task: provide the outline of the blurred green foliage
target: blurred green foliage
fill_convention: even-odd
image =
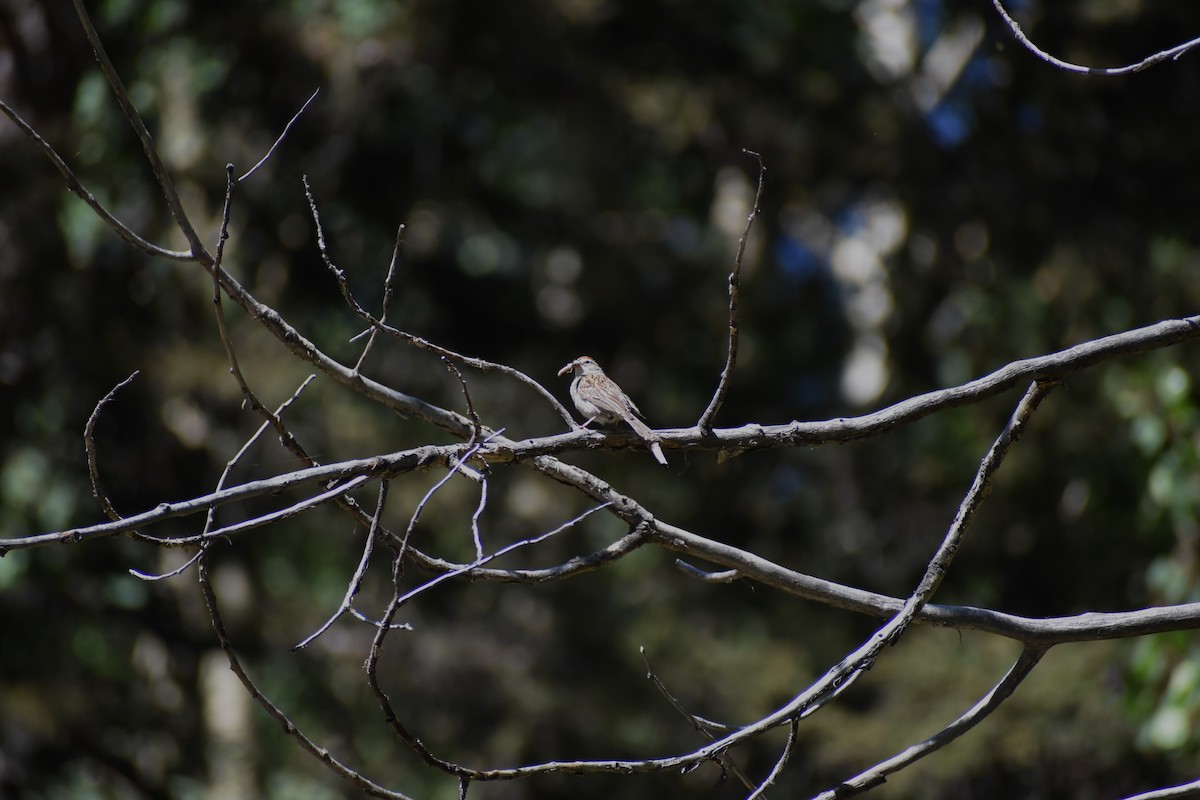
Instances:
[[[747,147],[764,155],[768,182],[743,273],[740,363],[720,425],[849,415],[1094,337],[1198,310],[1200,245],[1195,228],[1196,78],[1190,56],[1123,79],[1082,78],[1054,70],[1019,48],[985,4],[877,0],[397,2],[112,2],[88,4],[111,55],[152,130],[202,236],[215,240],[228,161],[242,171],[257,161],[315,88],[319,98],[235,202],[227,266],[328,352],[352,361],[358,327],[321,264],[300,178],[309,176],[332,254],[364,306],[377,308],[398,225],[407,225],[392,321],[440,344],[517,366],[567,397],[555,370],[582,351],[596,355],[660,428],[691,423],[707,403],[724,359],[727,276],[755,184]],[[561,585],[444,584],[407,609],[380,671],[405,720],[438,752],[478,768],[555,759],[664,755],[696,748],[697,737],[645,680],[640,652],[693,713],[743,723],[782,703],[870,632],[873,623],[742,583],[708,586],[675,570],[670,555],[649,551]],[[205,492],[259,421],[243,411],[212,321],[210,280],[197,268],[148,260],[106,230],[11,124],[0,132],[0,524],[6,537],[99,521],[87,481],[81,431],[96,401],[136,368],[142,375],[107,407],[96,430],[103,477],[123,513]],[[275,798],[351,796],[349,790],[250,707],[252,748],[229,746],[206,707],[225,672],[192,575],[145,584],[126,570],[169,571],[184,556],[125,539],[9,554],[0,565],[0,794],[22,797],[200,797],[220,786],[221,766],[248,760],[255,793]],[[1039,616],[1197,600],[1197,350],[1191,345],[1099,366],[1050,397],[1007,463],[939,598]],[[846,446],[715,459],[675,452],[669,474],[638,452],[570,455],[674,523],[811,573],[884,592],[910,591],[1017,393]],[[1108,797],[1193,778],[1200,704],[1200,650],[1190,634],[1056,648],[998,717],[888,786],[894,797]],[[288,652],[335,609],[360,554],[363,531],[323,509],[241,538],[215,558],[214,577],[232,635],[267,692],[333,752],[374,779],[424,798],[457,797],[455,783],[427,770],[387,733],[361,671],[371,630],[343,620],[306,652]],[[56,145],[91,191],[135,231],[171,247],[181,246],[137,143],[94,65],[69,3],[0,0],[0,95]],[[974,702],[1016,657],[1011,642],[916,629],[836,705],[809,720],[779,794],[810,795],[936,730]],[[1043,48],[1093,66],[1127,63],[1196,35],[1200,5],[1086,1],[1011,3]],[[442,438],[318,380],[287,414],[299,438],[324,463]],[[481,529],[492,548],[551,528],[581,510],[576,496],[517,469],[497,472]],[[473,788],[472,796],[742,796],[738,786],[705,767],[681,778],[560,777]],[[516,436],[550,434],[562,423],[524,388],[489,375],[466,375],[483,421]],[[282,402],[308,373],[248,320],[232,320],[243,369],[267,403]],[[404,391],[459,409],[461,390],[432,356],[388,345],[366,370]],[[453,481],[426,510],[415,536],[427,551],[469,559],[473,488]],[[575,531],[505,564],[550,563],[603,546],[623,532],[598,514]],[[267,436],[232,478],[269,475],[295,465]],[[400,528],[437,475],[396,482],[388,522]],[[377,556],[360,604],[376,614],[390,593],[386,554]],[[782,741],[773,736],[736,754],[750,775],[767,772]],[[247,516],[299,497],[246,504]],[[177,521],[161,533],[195,532],[196,521]]]

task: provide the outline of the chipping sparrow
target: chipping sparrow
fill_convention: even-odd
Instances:
[[[584,427],[594,421],[604,424],[610,424],[623,420],[630,425],[639,436],[649,442],[652,453],[657,461],[664,466],[668,465],[655,432],[643,421],[641,413],[633,402],[612,379],[607,376],[595,360],[588,356],[581,356],[565,366],[558,373],[559,377],[573,370],[574,377],[570,387],[571,398],[576,408],[586,419]]]

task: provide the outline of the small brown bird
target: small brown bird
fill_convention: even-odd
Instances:
[[[656,434],[643,420],[641,412],[633,402],[590,356],[581,356],[565,366],[558,373],[559,377],[573,370],[574,377],[570,386],[571,398],[576,408],[586,419],[584,427],[594,421],[604,424],[612,424],[622,420],[629,424],[640,437],[649,442],[652,454],[661,465],[668,466]]]

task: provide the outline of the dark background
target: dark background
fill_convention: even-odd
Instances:
[[[215,246],[227,161],[243,171],[257,161],[315,88],[321,94],[235,203],[226,266],[328,352],[352,363],[358,326],[321,263],[300,177],[309,176],[332,254],[364,305],[376,309],[398,224],[408,225],[392,321],[446,347],[520,367],[566,399],[557,368],[583,352],[600,359],[658,427],[691,425],[707,403],[724,360],[727,277],[758,172],[743,147],[763,154],[768,179],[743,272],[741,360],[719,426],[850,416],[1111,332],[1197,312],[1197,66],[1192,54],[1127,78],[1072,76],[1021,49],[986,2],[641,2],[154,2],[88,4],[111,56],[156,137],[199,232]],[[693,713],[736,724],[767,714],[870,633],[873,623],[746,584],[704,585],[676,571],[668,554],[644,551],[603,572],[541,587],[448,583],[405,610],[416,631],[394,638],[385,678],[404,719],[436,752],[478,768],[556,759],[665,756],[697,747],[697,737],[645,680],[639,648]],[[142,373],[101,416],[97,438],[106,485],[125,514],[206,492],[259,421],[243,410],[212,320],[210,282],[200,268],[146,258],[98,222],[31,142],[9,123],[0,125],[0,529],[6,538],[98,522],[83,458],[82,429],[97,400],[135,369]],[[123,538],[12,553],[0,563],[0,796],[197,796],[230,763],[243,764],[258,797],[356,796],[251,708],[252,745],[229,757],[213,683],[225,671],[191,573],[147,584],[126,570],[165,571],[183,557]],[[1012,455],[938,598],[1040,617],[1195,600],[1197,524],[1195,346],[1098,366],[1052,394]],[[730,461],[672,451],[664,474],[643,451],[569,454],[671,522],[818,576],[895,594],[911,590],[1018,392],[847,446],[750,454]],[[1114,797],[1196,777],[1200,676],[1193,636],[1057,647],[1006,708],[960,742],[895,778],[877,793],[897,797]],[[455,783],[421,766],[386,732],[360,671],[370,629],[344,620],[308,652],[288,653],[338,606],[363,536],[332,510],[241,537],[215,560],[217,588],[254,675],[297,722],[363,774],[418,797],[456,797]],[[69,2],[0,1],[0,95],[49,139],[116,216],[153,241],[182,248],[137,143],[97,69]],[[934,732],[973,703],[1016,657],[1016,644],[952,631],[915,630],[840,701],[808,722],[777,794],[806,797]],[[1040,47],[1094,67],[1126,64],[1200,34],[1200,5],[1078,0],[1012,4]],[[441,433],[370,407],[320,379],[288,413],[298,437],[325,463],[445,439]],[[685,776],[558,778],[474,787],[471,797],[739,797],[745,792],[707,767]],[[574,496],[518,468],[497,473],[483,528],[492,547],[549,529],[583,508]],[[483,421],[517,438],[561,431],[561,421],[523,386],[467,372]],[[370,375],[443,406],[463,408],[459,387],[432,356],[388,343],[366,365]],[[246,319],[232,324],[246,374],[268,404],[284,401],[308,372]],[[416,532],[425,549],[466,560],[475,489],[459,481],[437,496]],[[623,532],[601,516],[527,557],[545,565],[606,544]],[[249,479],[294,467],[269,435],[233,475]],[[437,474],[394,485],[391,523],[401,526]],[[752,776],[765,775],[783,740],[776,735],[737,754]],[[363,609],[379,610],[388,580],[381,560],[364,592]],[[192,519],[155,532],[196,533]]]

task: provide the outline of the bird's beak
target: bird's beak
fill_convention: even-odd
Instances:
[[[572,370],[577,362],[573,361],[560,369],[557,374],[560,377],[566,374]]]

